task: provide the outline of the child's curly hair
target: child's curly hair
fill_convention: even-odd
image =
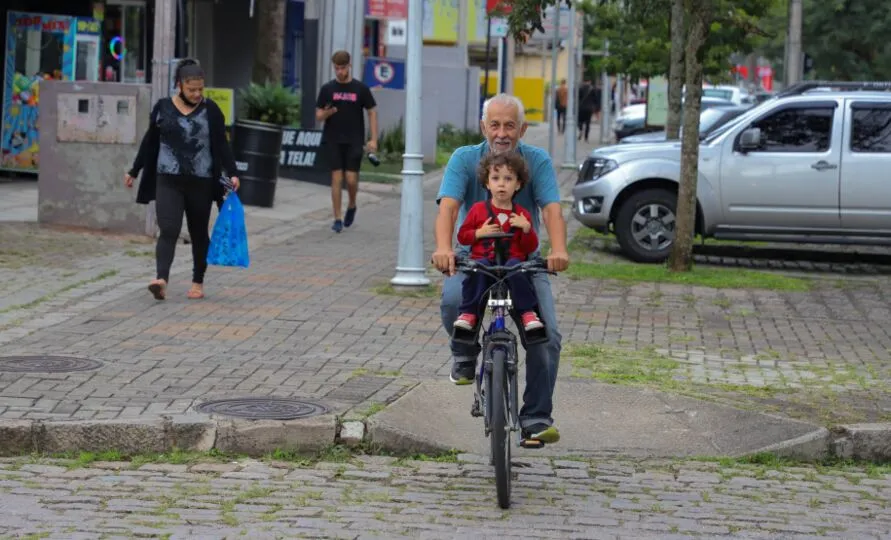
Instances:
[[[507,152],[505,153],[489,153],[480,162],[477,173],[479,182],[483,187],[487,187],[490,169],[505,166],[511,170],[517,177],[520,188],[518,192],[529,183],[529,171],[524,158],[516,152]]]

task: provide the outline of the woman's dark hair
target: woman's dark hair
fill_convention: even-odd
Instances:
[[[174,80],[177,85],[189,80],[202,79],[205,79],[205,74],[198,61],[194,59],[186,58],[177,63],[174,73]]]
[[[491,167],[497,168],[505,166],[513,172],[517,177],[520,188],[519,192],[529,181],[529,171],[524,158],[516,152],[509,152],[497,154],[490,152],[481,161],[478,168],[478,181],[484,187],[488,187],[488,179]]]

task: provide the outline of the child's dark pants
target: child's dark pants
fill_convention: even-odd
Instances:
[[[468,272],[468,277],[463,281],[462,292],[463,297],[458,313],[471,313],[476,315],[480,313],[480,304],[486,291],[495,282],[492,278],[477,272]],[[507,279],[511,296],[513,308],[517,313],[523,313],[534,310],[537,305],[537,300],[532,283],[528,275],[524,273],[515,273]],[[506,266],[514,266],[523,261],[514,258],[507,261]],[[491,261],[483,259],[476,259],[476,263],[489,266],[493,265]]]

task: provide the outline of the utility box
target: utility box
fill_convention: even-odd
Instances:
[[[148,206],[135,203],[137,185],[127,189],[124,183],[124,176],[131,166],[148,125],[151,108],[151,90],[149,85],[55,81],[43,81],[40,85],[39,121],[40,161],[38,180],[38,222],[120,233],[146,234],[146,214]]]

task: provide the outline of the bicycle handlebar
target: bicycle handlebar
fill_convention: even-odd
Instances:
[[[473,259],[467,258],[456,258],[456,269],[460,271],[479,272],[499,280],[503,279],[515,273],[519,273],[523,272],[532,274],[541,273],[556,275],[556,272],[548,270],[547,263],[544,259],[540,258],[531,259],[512,266],[500,265],[488,265],[482,264]]]

